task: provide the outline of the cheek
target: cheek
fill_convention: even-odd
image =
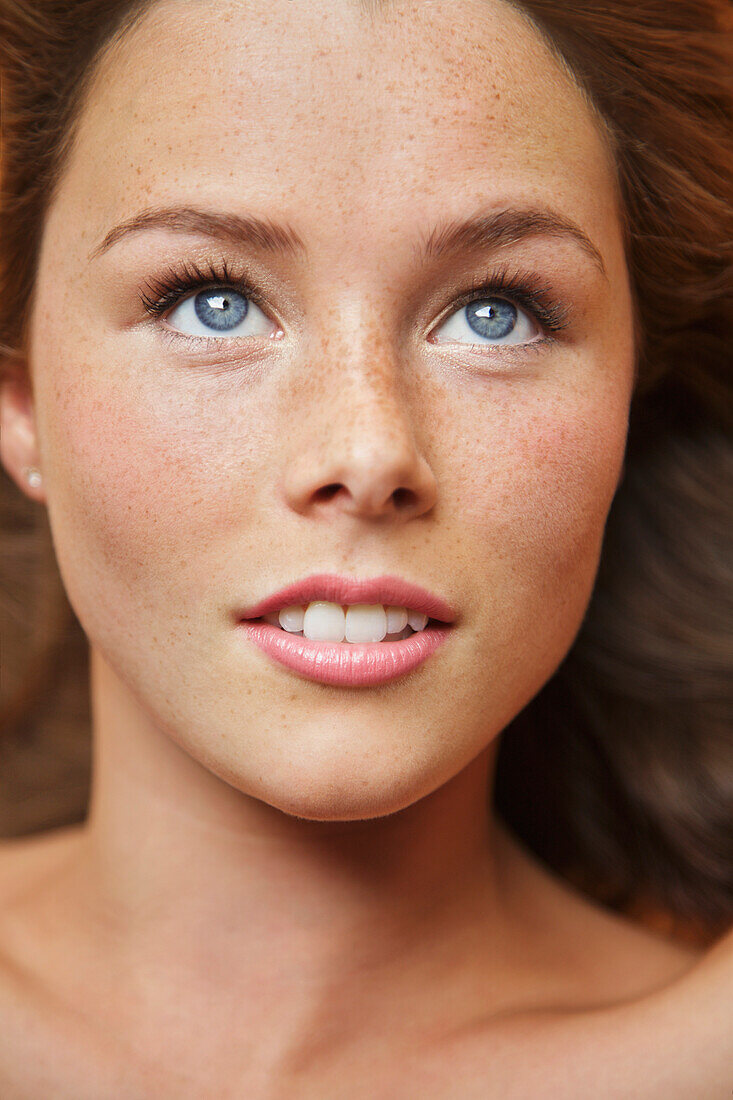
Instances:
[[[628,409],[626,393],[605,390],[596,394],[564,396],[522,407],[521,416],[512,411],[499,415],[488,428],[479,470],[474,463],[471,484],[465,487],[469,507],[465,509],[473,546],[480,546],[488,586],[501,595],[504,611],[511,619],[519,615],[524,621],[562,609],[570,632],[577,627],[590,595],[597,568],[607,515],[621,474],[626,438]]]
[[[181,591],[199,592],[207,554],[223,554],[241,529],[256,523],[257,468],[265,441],[232,420],[223,403],[214,396],[207,402],[185,386],[167,393],[141,386],[84,384],[82,370],[56,375],[53,394],[46,395],[43,434],[49,473],[49,511],[59,563],[72,603],[83,622],[84,607],[94,619],[124,601],[128,610],[140,615],[162,602],[186,605]]]
[[[529,418],[514,440],[511,483],[507,484],[504,498],[517,542],[540,561],[544,561],[561,573],[572,568],[576,561],[597,553],[607,514],[618,483],[623,459],[627,424],[625,410],[584,406],[571,412],[561,406],[548,409]]]

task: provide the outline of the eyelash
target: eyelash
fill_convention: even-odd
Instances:
[[[556,333],[567,327],[570,322],[570,308],[555,298],[540,276],[527,271],[503,267],[490,273],[483,279],[473,283],[471,287],[451,303],[450,311],[445,314],[443,320],[473,301],[484,298],[505,297],[529,312],[547,333]]]
[[[531,313],[545,332],[544,338],[530,343],[545,343],[554,339],[553,335],[569,325],[570,309],[554,298],[540,277],[530,272],[503,267],[475,283],[451,303],[450,313],[446,312],[444,319],[473,301],[493,297],[504,297]],[[256,305],[266,311],[267,305],[259,292],[244,279],[233,275],[225,260],[219,265],[210,262],[205,270],[195,262],[184,263],[181,267],[168,269],[161,277],[146,284],[147,293],[141,291],[140,298],[146,311],[153,317],[161,317],[194,291],[225,284],[233,287]]]
[[[161,277],[146,284],[149,294],[141,293],[140,297],[144,307],[151,316],[156,317],[162,316],[193,291],[216,285],[228,284],[232,286],[259,307],[264,307],[264,300],[254,287],[248,285],[246,280],[232,274],[225,260],[224,261],[218,266],[210,262],[207,270],[203,269],[195,262],[185,263],[181,267],[168,269]]]

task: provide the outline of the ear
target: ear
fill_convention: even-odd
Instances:
[[[32,388],[27,372],[6,362],[0,374],[0,460],[5,469],[26,496],[38,502],[45,502],[45,494],[42,483]]]

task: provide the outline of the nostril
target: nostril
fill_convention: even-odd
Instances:
[[[318,490],[314,495],[317,501],[327,501],[331,499],[336,495],[340,488],[340,484],[330,484],[332,485],[325,486]]]
[[[393,494],[395,503],[398,507],[405,505],[413,505],[416,499],[416,495],[412,490],[404,488],[397,488]]]

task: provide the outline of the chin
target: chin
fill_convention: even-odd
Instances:
[[[383,817],[396,813],[418,801],[440,785],[435,779],[431,784],[424,774],[391,774],[375,772],[373,765],[362,770],[353,765],[345,774],[342,769],[324,767],[309,775],[306,769],[301,769],[298,776],[280,776],[280,783],[272,775],[266,789],[245,791],[250,795],[289,816],[316,822],[355,821]]]
[[[337,797],[325,793],[320,797],[316,796],[311,799],[301,797],[280,799],[277,804],[270,801],[270,805],[288,815],[299,819],[317,822],[345,822],[380,818],[398,812],[414,802],[418,798],[389,799],[377,793],[370,797],[361,796],[355,792],[340,793]],[[353,793],[353,797],[348,796]]]

